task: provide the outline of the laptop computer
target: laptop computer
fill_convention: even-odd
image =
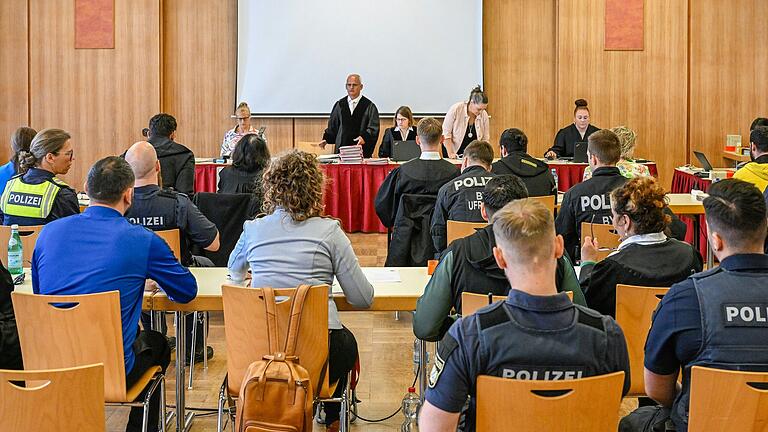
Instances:
[[[397,161],[407,161],[416,158],[420,157],[421,153],[421,149],[415,140],[407,140],[405,141],[394,141],[392,151],[392,160]]]
[[[588,144],[585,140],[581,142],[576,142],[574,146],[574,150],[573,163],[588,163],[587,150]]]
[[[704,169],[704,172],[708,172],[712,170],[713,168],[707,157],[701,152],[697,151],[693,151],[694,154]]]

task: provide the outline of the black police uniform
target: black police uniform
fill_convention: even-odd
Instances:
[[[505,157],[493,163],[491,171],[494,175],[511,174],[518,176],[524,183],[528,191],[528,196],[544,196],[557,194],[557,187],[548,164],[540,160],[534,158],[523,152],[512,152]]]
[[[197,260],[192,256],[190,248],[193,244],[204,248],[212,243],[218,233],[216,226],[203,215],[185,194],[161,188],[156,185],[149,185],[135,188],[133,203],[124,216],[132,223],[144,226],[154,231],[173,229],[179,228],[181,243],[181,263],[185,266],[195,266]]]
[[[431,404],[444,411],[456,413],[461,411],[470,395],[470,403],[464,431],[475,431],[476,380],[479,375],[488,375],[514,379],[539,380],[566,380],[625,371],[623,395],[627,393],[630,382],[628,354],[623,333],[615,321],[592,310],[572,303],[566,294],[562,293],[552,296],[534,296],[518,290],[511,290],[506,301],[495,303],[457,321],[441,341],[430,377],[426,398]]]
[[[581,232],[581,223],[586,222],[602,224],[612,224],[612,218],[609,194],[615,189],[625,184],[629,180],[622,176],[617,167],[601,167],[594,170],[592,178],[575,185],[566,192],[555,222],[557,233],[563,235],[566,252],[576,261],[581,256],[579,251]]]
[[[438,192],[437,200],[431,222],[431,233],[436,252],[441,253],[447,246],[447,237],[446,228],[447,220],[470,222],[484,222],[480,208],[482,202],[484,186],[494,176],[481,166],[471,166],[466,168],[462,174],[442,186]]]
[[[17,179],[27,185],[38,185],[46,183],[58,189],[48,211],[47,208],[43,210],[44,217],[32,217],[23,215],[24,211],[14,215],[10,210],[4,215],[0,209],[0,217],[2,217],[2,223],[7,226],[15,224],[22,226],[43,225],[54,220],[75,214],[80,212],[76,191],[68,185],[56,177],[54,173],[43,169],[35,168],[30,168],[25,174],[12,177],[9,183]],[[3,197],[14,194],[11,189],[7,188],[4,192]],[[37,207],[46,205],[44,198],[39,202],[35,203]],[[5,209],[5,202],[0,207]]]

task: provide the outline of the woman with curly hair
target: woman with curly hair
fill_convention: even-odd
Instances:
[[[617,250],[601,261],[597,262],[597,252],[600,239],[585,236],[581,251],[582,263],[580,277],[581,286],[589,307],[607,315],[615,316],[616,284],[662,287],[668,287],[685,279],[692,274],[702,270],[702,257],[688,244],[668,237],[663,233],[672,219],[666,212],[667,204],[664,190],[654,177],[637,177],[612,192],[610,197],[613,225],[622,240]]]
[[[369,308],[373,299],[373,287],[363,273],[350,243],[337,220],[322,216],[323,206],[324,176],[314,155],[293,149],[267,165],[263,176],[264,198],[263,209],[266,215],[245,223],[243,232],[229,259],[228,266],[232,280],[243,281],[250,267],[252,276],[251,287],[288,287],[303,284],[332,284],[335,275],[348,302],[356,307]],[[348,373],[353,367],[357,358],[357,344],[353,334],[341,324],[335,302],[329,297],[329,379],[331,383],[339,381],[335,396],[340,396]],[[340,403],[326,403],[326,423],[330,430],[338,430]]]
[[[610,129],[613,132],[618,136],[621,147],[621,157],[619,161],[616,165],[622,175],[627,178],[633,178],[643,176],[651,176],[650,171],[647,165],[633,161],[633,155],[636,144],[637,134],[631,129],[625,126],[618,126]],[[587,166],[583,175],[583,181],[592,177],[591,167]]]

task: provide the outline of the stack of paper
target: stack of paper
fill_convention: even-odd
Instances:
[[[365,163],[371,165],[387,165],[388,163],[388,158],[371,158],[365,160]]]
[[[362,147],[357,145],[351,146],[345,146],[340,148],[339,152],[341,163],[346,164],[359,164],[363,163],[363,152]]]

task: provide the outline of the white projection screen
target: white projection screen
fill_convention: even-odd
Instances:
[[[254,115],[296,116],[328,114],[334,102],[345,95],[345,78],[350,73],[360,73],[364,84],[363,94],[374,102],[381,113],[392,113],[401,105],[409,105],[416,114],[443,114],[455,102],[466,99],[474,86],[482,83],[482,0],[238,0],[238,17],[237,101],[247,101]]]

